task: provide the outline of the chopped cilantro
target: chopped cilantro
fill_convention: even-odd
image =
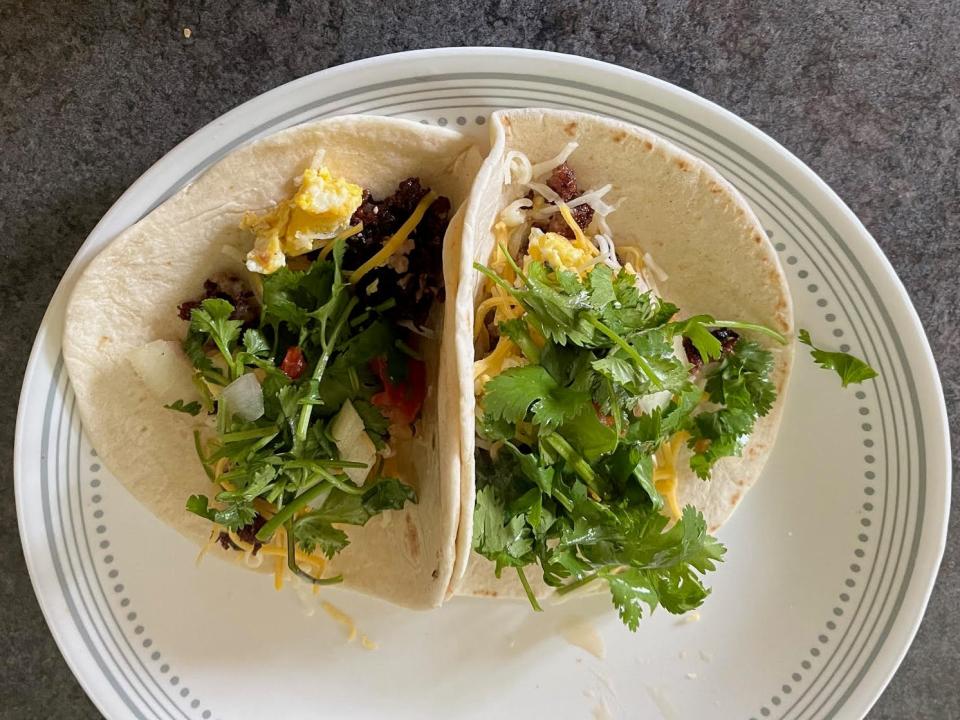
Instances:
[[[516,265],[517,287],[482,265],[477,268],[515,297],[526,313],[500,325],[500,331],[520,348],[527,363],[507,369],[485,382],[479,401],[478,435],[499,445],[496,451],[477,450],[477,500],[474,513],[473,549],[494,562],[498,576],[504,568],[515,568],[533,606],[538,607],[524,572],[537,565],[546,583],[565,593],[593,582],[605,582],[623,622],[633,631],[645,613],[661,606],[670,612],[683,612],[699,605],[709,594],[701,580],[723,557],[723,547],[708,535],[702,514],[689,506],[672,526],[662,512],[665,504],[654,482],[654,453],[681,431],[691,436],[693,470],[706,475],[718,457],[737,453],[759,417],[768,412],[773,401],[772,356],[755,343],[743,339],[727,354],[711,332],[715,319],[704,314],[671,323],[678,308],[636,287],[634,276],[598,264],[581,279],[575,273],[553,271],[541,263],[531,262],[524,274]],[[672,338],[686,336],[707,361],[705,391],[697,385]],[[706,396],[717,406],[707,411],[700,402]]]
[[[414,490],[395,479],[372,477],[359,489],[341,471],[352,464],[340,460],[337,447],[328,433],[327,422],[349,398],[377,446],[385,448],[388,421],[369,400],[383,385],[369,366],[372,359],[396,354],[397,332],[375,308],[364,308],[342,276],[343,243],[339,242],[329,260],[317,260],[305,271],[282,270],[263,277],[263,300],[259,327],[243,329],[241,321],[230,319],[234,309],[229,301],[218,298],[206,299],[192,312],[184,350],[197,370],[198,386],[224,385],[246,373],[257,373],[264,398],[264,416],[253,422],[243,421],[207,394],[217,413],[217,434],[205,444],[197,434],[197,450],[208,476],[222,486],[212,502],[206,495],[190,496],[185,509],[233,532],[251,524],[259,513],[254,504],[263,501],[278,509],[257,532],[258,542],[268,542],[280,528],[288,537],[288,565],[292,571],[313,583],[331,583],[341,578],[315,578],[297,565],[295,550],[320,551],[330,558],[348,545],[348,537],[336,524],[362,525],[379,513],[402,508],[407,502],[417,502]],[[278,367],[289,347],[299,346],[306,362],[303,374],[293,380]],[[194,415],[202,410],[201,404],[178,401],[167,407]]]

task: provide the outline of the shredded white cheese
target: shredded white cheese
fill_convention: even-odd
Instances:
[[[570,156],[578,147],[578,143],[572,141],[567,143],[561,151],[554,157],[531,166],[532,174],[532,178],[537,178],[549,172],[566,161]]]
[[[517,184],[524,185],[530,182],[533,177],[531,163],[524,153],[517,151],[511,151],[506,154],[504,161],[503,185]]]

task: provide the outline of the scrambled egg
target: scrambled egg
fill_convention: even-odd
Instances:
[[[241,226],[255,232],[254,248],[247,255],[247,268],[255,273],[270,274],[286,264],[286,256],[298,256],[313,250],[317,241],[334,237],[348,227],[353,214],[362,202],[362,188],[341,178],[334,178],[326,167],[307,169],[301,177],[298,190],[292,198],[284,201],[271,211],[263,215],[248,213]]]
[[[593,255],[558,233],[550,232],[545,233],[536,228],[530,230],[528,252],[529,256],[535,261],[548,263],[555,270],[569,270],[579,273],[584,272],[592,263]]]

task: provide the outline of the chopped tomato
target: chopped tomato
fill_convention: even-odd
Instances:
[[[306,361],[302,349],[296,345],[288,349],[281,364],[280,369],[289,377],[294,380],[300,377],[304,370],[306,365]]]
[[[407,358],[407,373],[405,379],[399,383],[392,382],[388,374],[386,358],[378,357],[371,361],[371,366],[382,382],[384,390],[371,398],[371,402],[382,410],[385,416],[395,424],[412,424],[420,413],[426,393],[426,367],[424,362],[411,358]]]
[[[601,423],[608,427],[615,427],[614,418],[610,415],[601,412],[600,406],[595,402],[593,404],[597,417]]]

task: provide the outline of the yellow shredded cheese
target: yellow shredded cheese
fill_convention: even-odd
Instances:
[[[218,532],[212,529],[209,540],[202,547],[195,560],[195,565],[199,566],[204,557],[218,542]]]
[[[326,564],[326,561],[314,555],[308,555],[297,549],[295,556],[298,563],[304,565],[309,565],[319,572],[322,572]],[[271,557],[278,557],[286,558],[287,554],[287,550],[283,547],[279,547],[271,545],[264,545],[259,549],[258,554]],[[239,547],[244,551],[252,554],[253,550],[253,545],[247,543],[240,538],[233,531],[228,531],[228,535],[233,543]]]
[[[474,334],[475,340],[484,328],[484,321],[487,314],[491,309],[496,309],[495,320],[498,323],[505,320],[516,318],[521,316],[522,312],[517,303],[514,299],[508,296],[502,296],[498,295],[484,300],[478,307],[476,312]]]
[[[574,234],[574,239],[571,243],[580,250],[594,256],[600,252],[586,237],[583,231],[574,219],[568,206],[564,203],[559,203],[558,205],[561,215]]]
[[[476,389],[480,390],[487,380],[499,374],[503,369],[505,361],[511,357],[520,357],[519,349],[512,341],[505,337],[501,336],[496,347],[492,353],[474,363],[474,374]]]
[[[348,633],[347,642],[351,642],[359,637],[361,646],[367,650],[373,650],[377,649],[377,645],[368,637],[363,633],[358,630],[353,618],[329,602],[323,601],[320,605],[326,613],[334,620],[344,626]]]
[[[275,590],[280,591],[283,587],[283,583],[285,568],[284,562],[285,556],[285,552],[284,555],[277,554],[274,558],[274,584]],[[278,547],[282,550],[285,540],[285,531],[282,530],[277,532],[276,537]]]
[[[351,226],[340,233],[335,237],[327,241],[323,241],[316,244],[314,249],[321,249],[318,259],[325,260],[333,250],[336,242],[346,239],[362,232],[364,224],[360,223],[359,224]]]
[[[378,252],[364,263],[350,275],[350,281],[354,284],[358,283],[360,279],[370,271],[386,263],[394,253],[398,251],[419,223],[429,207],[437,197],[435,192],[429,191],[420,201],[409,218],[402,225],[397,232],[392,235]]]
[[[680,518],[682,513],[677,498],[678,481],[677,470],[677,463],[679,452],[688,436],[687,432],[678,432],[657,450],[654,457],[655,467],[653,477],[656,488],[664,499],[668,512],[672,519],[676,520]]]
[[[358,631],[356,626],[352,618],[344,612],[329,602],[324,601],[320,604],[324,610],[328,615],[347,629],[348,633],[347,641],[351,642],[357,637]]]

